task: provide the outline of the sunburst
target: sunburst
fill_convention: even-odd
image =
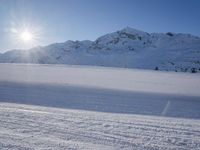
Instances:
[[[32,42],[32,41],[34,38],[34,34],[31,32],[27,30],[22,31],[20,34],[19,32],[19,36],[18,34],[20,40],[22,40],[22,42]]]

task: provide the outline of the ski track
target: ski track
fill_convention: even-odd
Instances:
[[[160,117],[152,116],[132,115],[108,113],[84,111],[82,110],[74,110],[54,108],[47,107],[33,106],[18,104],[0,103],[0,146],[2,150],[7,149],[20,149],[24,150],[31,149],[103,149],[133,149],[142,150],[144,149],[157,150],[161,149],[170,150],[176,149],[187,150],[191,149],[198,150],[200,146],[200,121],[191,119],[183,119]]]

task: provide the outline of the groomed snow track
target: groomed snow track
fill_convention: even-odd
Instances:
[[[146,149],[149,150],[172,150],[176,149],[185,150],[198,150],[200,146],[200,121],[191,119],[182,119],[150,116],[138,115],[131,115],[107,113],[95,112],[76,110],[60,109],[47,107],[43,107],[3,103],[2,103],[0,105],[0,144],[1,150],[13,149],[12,150],[18,149],[22,150],[35,149],[50,149],[54,150],[56,149],[60,150],[73,149],[119,149],[142,150]]]

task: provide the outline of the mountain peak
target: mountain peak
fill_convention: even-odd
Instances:
[[[127,27],[119,31],[122,32],[133,34],[143,35],[147,35],[148,33],[145,32],[131,27],[127,26]]]

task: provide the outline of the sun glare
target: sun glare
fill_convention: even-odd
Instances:
[[[43,31],[41,27],[42,26],[38,26],[32,23],[23,23],[25,22],[18,24],[20,23],[13,22],[9,30],[10,32],[10,37],[12,38],[13,42],[16,46],[21,48],[24,49],[28,49],[38,45],[40,45],[40,43],[43,37]]]
[[[33,40],[33,34],[30,32],[28,31],[24,31],[19,34],[19,38],[24,42],[28,42]]]

